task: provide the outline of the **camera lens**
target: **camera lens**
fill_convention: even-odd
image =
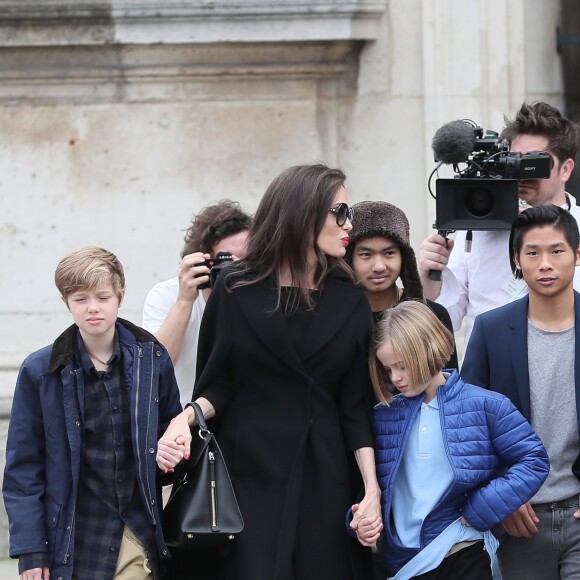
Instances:
[[[466,197],[465,206],[468,212],[474,216],[479,218],[483,218],[491,212],[493,208],[494,202],[493,196],[489,190],[485,189],[474,189],[469,191]]]

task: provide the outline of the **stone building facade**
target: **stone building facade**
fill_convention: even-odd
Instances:
[[[443,123],[458,118],[472,118],[485,128],[500,130],[504,113],[513,113],[524,99],[544,99],[563,106],[562,73],[556,46],[559,4],[542,0],[203,0],[0,0],[0,411],[7,417],[17,369],[26,354],[50,342],[71,320],[51,281],[56,263],[66,252],[87,244],[99,244],[115,252],[126,266],[128,293],[121,315],[139,323],[145,294],[154,283],[174,275],[190,215],[211,201],[226,197],[238,200],[252,212],[271,179],[288,165],[322,160],[347,171],[350,200],[383,199],[396,203],[409,214],[414,246],[430,231],[435,208],[425,184],[434,164],[430,146],[431,136]]]

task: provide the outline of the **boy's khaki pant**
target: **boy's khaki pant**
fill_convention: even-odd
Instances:
[[[119,556],[116,571],[114,576],[114,580],[152,580],[152,574],[148,564],[148,560],[143,546],[139,540],[131,530],[126,525],[124,532],[119,552]]]

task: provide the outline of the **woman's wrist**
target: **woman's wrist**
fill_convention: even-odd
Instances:
[[[371,494],[375,493],[379,495],[380,495],[381,491],[377,481],[376,479],[372,480],[374,481],[364,482],[365,492],[365,494]]]
[[[188,405],[189,406],[186,406],[183,412],[185,414],[188,424],[190,427],[194,426],[196,417],[195,412],[192,406]]]

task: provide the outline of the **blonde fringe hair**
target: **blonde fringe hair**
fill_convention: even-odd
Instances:
[[[387,371],[377,357],[377,351],[384,343],[389,342],[405,366],[410,386],[423,385],[443,369],[453,351],[453,335],[439,320],[429,307],[418,301],[404,301],[385,311],[376,327],[369,355],[370,374],[376,397],[382,404],[390,404],[394,387]]]
[[[55,272],[55,283],[62,297],[66,300],[70,294],[79,290],[93,290],[102,285],[111,284],[120,301],[125,290],[125,278],[123,268],[117,257],[112,253],[102,248],[94,246],[88,246],[72,252],[60,261]]]

